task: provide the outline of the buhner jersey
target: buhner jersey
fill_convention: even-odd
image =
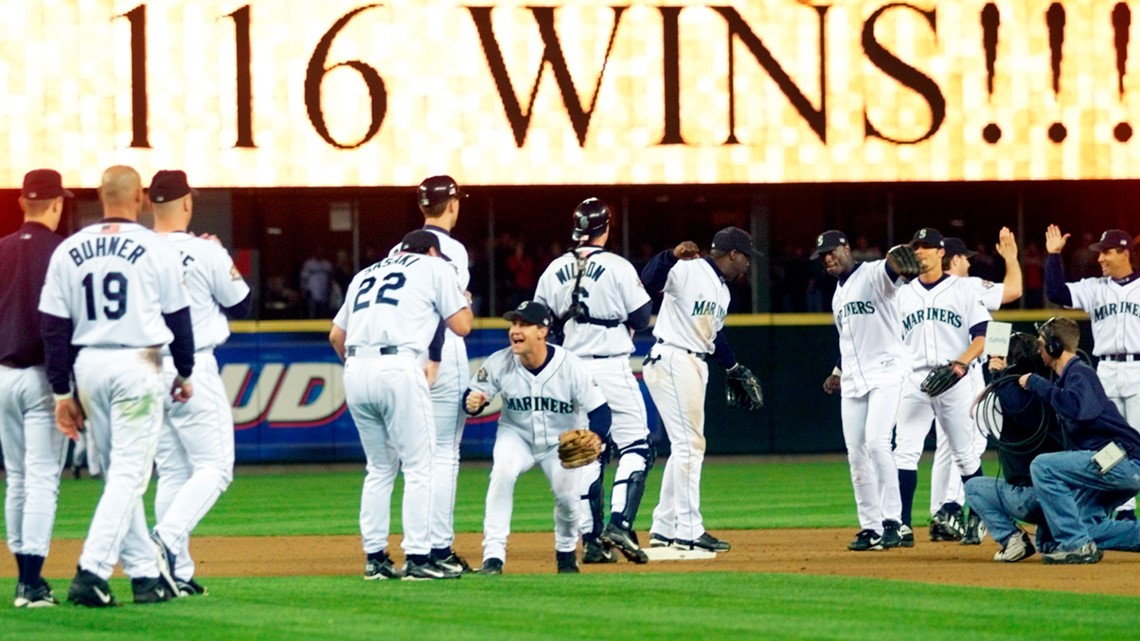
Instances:
[[[1140,353],[1140,278],[1134,278],[1122,286],[1109,277],[1084,278],[1078,282],[1066,283],[1073,301],[1073,307],[1083,309],[1087,312],[1090,320],[1094,345],[1093,354],[1097,356]]]
[[[679,260],[669,271],[664,289],[664,298],[653,333],[661,342],[697,353],[713,353],[715,336],[722,328],[730,301],[730,293],[725,283],[708,259]]]
[[[565,323],[563,347],[578,355],[587,356],[612,356],[632,353],[634,349],[629,330],[624,324],[630,312],[644,306],[650,299],[635,269],[625,258],[597,247],[584,247],[556,258],[546,269],[538,282],[535,300],[548,306],[556,316],[565,319],[572,305],[576,286],[579,290],[579,304],[583,306],[592,322],[580,322],[571,318]],[[583,272],[579,280],[579,256],[585,256]]]
[[[932,368],[958,358],[971,343],[970,328],[980,323],[991,321],[992,317],[978,294],[976,286],[961,278],[947,274],[929,289],[916,277],[897,294],[903,341],[909,354],[911,367],[916,371]]]
[[[39,307],[41,312],[62,318],[70,318],[73,323],[72,344],[77,346],[146,347],[169,344],[173,337],[162,316],[187,307],[189,303],[178,252],[169,241],[140,224],[126,221],[105,221],[84,227],[62,243],[52,255]]]
[[[344,303],[334,319],[334,324],[346,330],[346,347],[393,347],[412,353],[417,359],[424,356],[441,319],[445,319],[466,307],[467,302],[459,287],[454,268],[441,258],[415,253],[401,253],[382,260],[363,270],[355,276],[349,286]]]
[[[871,262],[858,264],[846,278],[838,283],[832,301],[833,316],[838,330],[841,361],[841,393],[843,397],[856,398],[864,396],[872,389],[886,385],[899,385],[909,370],[906,349],[901,340],[898,329],[900,325],[897,300],[898,293],[905,284],[899,279],[892,280],[887,272],[884,259]]]
[[[216,242],[196,237],[183,231],[166,235],[167,239],[180,251],[189,296],[195,348],[199,350],[210,349],[224,343],[230,334],[228,321],[220,307],[231,307],[239,303],[248,295],[250,290],[226,249]]]
[[[489,400],[497,393],[503,394],[499,426],[516,432],[531,444],[535,453],[543,452],[558,445],[560,435],[569,430],[585,427],[585,415],[605,403],[605,399],[580,358],[560,347],[548,344],[547,349],[554,352],[537,376],[527,369],[509,347],[493,353],[471,379],[470,389],[485,394]]]

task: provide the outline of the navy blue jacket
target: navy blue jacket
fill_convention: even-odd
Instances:
[[[1066,365],[1055,385],[1035,373],[1028,378],[1028,389],[1044,399],[1056,412],[1063,429],[1067,449],[1098,451],[1110,442],[1114,442],[1126,451],[1129,458],[1140,461],[1140,433],[1130,426],[1106,394],[1095,370],[1078,358],[1072,358]]]

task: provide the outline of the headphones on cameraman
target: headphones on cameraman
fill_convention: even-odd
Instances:
[[[1052,358],[1056,359],[1060,357],[1064,350],[1064,343],[1053,331],[1051,326],[1057,318],[1055,317],[1048,319],[1045,323],[1036,325],[1037,333],[1043,341],[1045,353]]]

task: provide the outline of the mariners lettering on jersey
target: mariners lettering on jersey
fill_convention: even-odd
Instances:
[[[694,302],[691,316],[713,316],[723,320],[727,313],[725,308],[717,304],[717,301],[699,300]]]
[[[935,321],[949,324],[956,328],[962,328],[962,319],[961,315],[950,310],[932,307],[924,309],[920,309],[908,315],[903,321],[904,333],[910,332],[913,327],[926,321]]]
[[[508,410],[522,412],[528,411],[539,412],[545,412],[559,414],[571,414],[575,411],[573,404],[553,398],[537,396],[533,397],[514,398],[504,395],[504,402]]]
[[[561,285],[576,278],[577,274],[577,263],[570,263],[558,270],[556,275]],[[606,270],[606,268],[595,263],[587,262],[585,270],[584,277],[597,282]]]
[[[868,314],[874,314],[876,310],[872,301],[852,301],[848,302],[838,311],[837,316],[839,321],[851,315]]]
[[[78,247],[71,248],[68,253],[77,267],[87,260],[100,257],[119,257],[133,264],[146,252],[145,248],[137,244],[133,239],[112,235],[100,237],[82,242]]]
[[[1111,303],[1098,307],[1093,310],[1092,321],[1097,322],[1107,319],[1107,317],[1118,314],[1134,316],[1140,318],[1140,304],[1125,301],[1118,303]]]

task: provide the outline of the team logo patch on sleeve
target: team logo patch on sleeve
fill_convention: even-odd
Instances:
[[[231,265],[230,271],[231,281],[238,281],[242,279],[242,275],[235,265]]]
[[[488,378],[487,372],[485,368],[480,368],[477,373],[477,381],[482,383],[487,382]]]

